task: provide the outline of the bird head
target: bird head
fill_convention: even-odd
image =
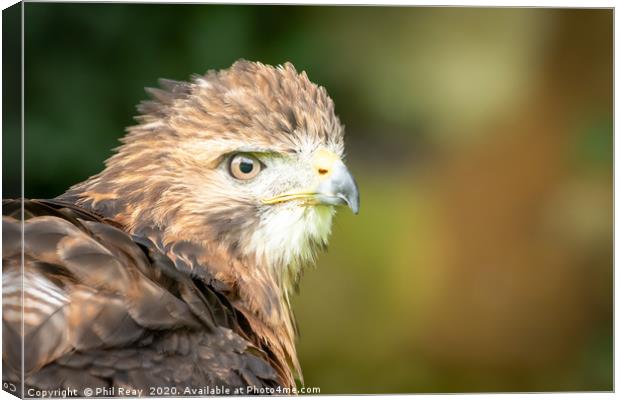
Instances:
[[[139,124],[129,129],[118,152],[107,161],[104,172],[69,190],[67,196],[77,195],[79,202],[122,223],[134,234],[147,226],[161,229],[165,243],[188,241],[225,249],[234,257],[251,258],[264,267],[286,270],[287,285],[294,281],[301,267],[312,260],[317,251],[326,246],[335,210],[339,207],[348,207],[356,214],[359,209],[358,187],[344,162],[343,127],[334,112],[334,105],[324,89],[311,82],[305,73],[298,73],[291,64],[273,67],[254,62],[238,61],[229,69],[192,77],[190,82],[161,81],[162,89],[147,89],[154,98],[139,105]]]

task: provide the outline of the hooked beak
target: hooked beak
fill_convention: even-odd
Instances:
[[[279,195],[269,199],[263,200],[263,204],[273,204],[295,200],[301,200],[308,204],[320,204],[336,206],[346,205],[351,209],[354,214],[358,214],[360,205],[359,193],[357,185],[354,179],[343,162],[332,153],[321,153],[317,157],[316,167],[319,175],[319,184],[310,190],[298,192],[290,192]]]
[[[315,197],[320,204],[335,205],[346,205],[351,209],[354,214],[358,214],[360,205],[359,193],[357,185],[353,177],[345,166],[340,160],[333,164],[330,175],[319,184]]]

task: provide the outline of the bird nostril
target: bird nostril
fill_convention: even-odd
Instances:
[[[328,173],[328,170],[323,168],[319,168],[318,171],[320,175],[324,175]]]

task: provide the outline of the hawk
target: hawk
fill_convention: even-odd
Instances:
[[[292,388],[303,379],[295,347],[297,329],[290,302],[303,270],[326,245],[337,206],[348,206],[356,214],[359,208],[358,187],[343,161],[343,129],[326,90],[310,81],[305,72],[298,73],[290,63],[276,67],[240,60],[227,69],[193,76],[188,83],[160,79],[160,89],[146,89],[153,98],[138,105],[137,125],[130,128],[102,171],[51,200],[3,201],[3,380],[19,384],[23,373],[26,395],[61,389],[104,388],[91,394],[116,395],[139,389],[142,395],[182,394],[207,386],[233,388]],[[160,386],[175,393],[152,392]]]

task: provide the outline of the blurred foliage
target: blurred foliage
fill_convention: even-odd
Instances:
[[[22,104],[21,87],[21,66],[22,46],[20,33],[22,29],[21,8],[19,3],[2,11],[2,36],[3,82],[2,97],[3,101],[2,124],[3,137],[2,142],[2,189],[4,197],[19,197],[21,193],[21,161],[18,156],[21,152],[21,108]]]
[[[26,3],[26,196],[52,197],[100,170],[135,114],[134,106],[145,97],[143,86],[156,86],[157,78],[187,79],[190,74],[227,67],[240,57],[276,65],[289,60],[329,91],[347,128],[348,161],[361,187],[362,209],[358,217],[343,212],[336,220],[329,252],[320,258],[317,269],[307,272],[295,305],[301,331],[299,349],[307,386],[320,386],[323,393],[594,390],[612,390],[612,10],[264,6],[73,4]]]

